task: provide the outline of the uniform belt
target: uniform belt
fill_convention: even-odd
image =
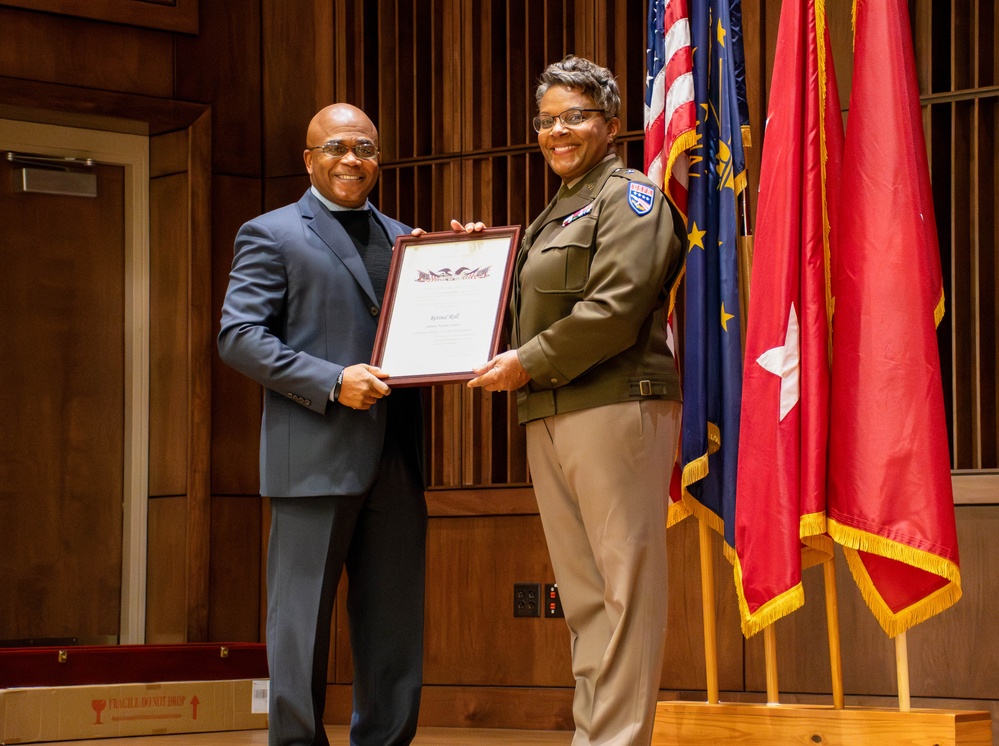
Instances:
[[[645,379],[638,381],[633,381],[629,382],[629,394],[634,397],[645,396],[667,396],[669,392],[668,384],[664,382]]]

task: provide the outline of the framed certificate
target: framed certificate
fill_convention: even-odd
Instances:
[[[452,231],[400,236],[395,243],[371,364],[389,373],[389,386],[425,385],[469,380],[474,377],[473,369],[486,362],[499,352],[502,327],[508,302],[514,261],[519,243],[520,226],[506,226],[470,233]]]

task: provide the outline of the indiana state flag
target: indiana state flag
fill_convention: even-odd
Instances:
[[[688,222],[688,246],[683,324],[683,370],[684,396],[681,447],[683,498],[686,507],[724,536],[728,558],[734,557],[734,529],[742,371],[742,323],[739,294],[737,197],[747,184],[737,79],[738,65],[743,58],[737,26],[733,36],[731,20],[740,18],[739,0],[693,0],[690,7],[694,86],[697,109],[696,145],[690,151]]]

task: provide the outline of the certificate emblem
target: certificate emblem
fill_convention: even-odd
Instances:
[[[628,195],[628,200],[629,204],[636,214],[643,216],[649,213],[652,209],[654,198],[654,188],[643,184],[633,182],[629,184]]]

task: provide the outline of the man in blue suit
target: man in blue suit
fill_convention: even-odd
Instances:
[[[346,567],[349,584],[347,603],[354,668],[351,745],[378,746],[410,743],[416,731],[422,680],[426,514],[422,475],[422,429],[419,390],[402,388],[390,395],[386,372],[369,365],[394,241],[409,228],[375,210],[367,199],[379,175],[377,129],[361,109],[337,103],[318,112],[309,124],[304,160],[312,185],[299,201],[248,221],[238,232],[218,342],[222,360],[266,387],[260,447],[261,494],[271,498],[272,517],[267,568],[268,599],[267,645],[270,680],[270,746],[328,745],[323,723],[332,611],[339,578]]]

